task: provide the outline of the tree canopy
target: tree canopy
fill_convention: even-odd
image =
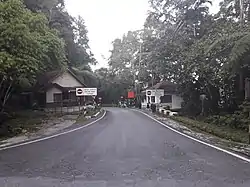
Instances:
[[[96,63],[88,43],[87,29],[83,18],[79,17],[75,18],[69,15],[65,8],[64,0],[1,0],[0,3],[0,91],[0,110],[3,111],[5,105],[12,93],[25,87],[31,87],[36,83],[36,79],[38,75],[48,71],[52,71],[57,69],[72,68],[81,73],[79,74],[82,78],[91,79],[89,82],[94,79],[89,65]]]
[[[246,1],[240,6],[240,0],[225,0],[220,3],[220,11],[216,14],[211,14],[209,10],[211,3],[209,0],[175,0],[171,1],[167,0],[150,0],[150,11],[145,21],[144,28],[140,31],[130,31],[120,39],[114,40],[109,63],[111,72],[117,77],[121,76],[123,71],[130,68],[133,75],[125,73],[126,77],[133,82],[128,82],[126,86],[128,90],[132,88],[135,81],[143,82],[146,85],[150,80],[157,82],[163,80],[167,80],[177,84],[181,95],[184,99],[184,110],[190,115],[195,116],[201,114],[201,106],[200,95],[205,94],[207,99],[206,114],[216,114],[219,112],[234,112],[241,109],[244,102],[244,89],[245,79],[249,77],[250,73],[249,60],[250,41],[249,28],[249,11],[250,4]],[[129,37],[133,34],[134,37]]]

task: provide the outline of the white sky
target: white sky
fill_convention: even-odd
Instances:
[[[70,14],[74,16],[81,15],[85,20],[88,31],[89,31],[88,36],[90,41],[89,44],[93,53],[94,53],[95,57],[99,63],[94,69],[102,67],[107,66],[107,60],[103,59],[103,56],[108,59],[109,55],[109,51],[112,47],[112,41],[117,38],[121,38],[123,34],[130,30],[137,30],[142,28],[146,18],[149,7],[148,0],[66,0],[66,7]],[[220,0],[214,0],[213,8],[211,10],[213,13],[218,11],[218,5]]]

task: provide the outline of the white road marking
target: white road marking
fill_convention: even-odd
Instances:
[[[150,118],[158,123],[172,131],[185,137],[202,144],[215,149],[228,154],[242,160],[247,162],[250,163],[250,159],[247,158],[232,152],[216,146],[200,140],[183,133],[169,126],[162,122],[147,114],[143,112],[138,110],[133,110],[139,112]]]
[[[1,148],[0,147],[0,151],[9,149],[18,147],[30,144],[35,143],[46,140],[50,139],[63,135],[71,133],[82,129],[88,127],[93,124],[99,121],[105,117],[106,113],[106,111],[104,111],[104,114],[98,119],[84,126],[80,127],[64,132],[60,133],[50,136],[48,136],[46,137],[33,140],[22,143],[16,144],[17,145],[12,145]]]

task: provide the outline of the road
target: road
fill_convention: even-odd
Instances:
[[[27,187],[50,187],[54,186],[71,187],[161,187],[232,187],[250,187],[250,164],[232,156],[201,144],[173,132],[140,113],[129,109],[124,109],[110,108],[104,118],[98,122],[86,128],[51,139],[15,148],[0,151],[0,186],[10,187],[14,186]]]

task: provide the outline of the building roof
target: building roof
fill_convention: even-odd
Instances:
[[[69,69],[65,69],[67,70],[59,70],[48,72],[38,77],[38,82],[36,86],[37,87],[39,87],[39,89],[47,89],[47,88],[52,86],[53,85],[57,87],[59,86],[61,89],[64,88],[56,84],[51,83],[53,82],[53,81],[64,73],[67,72],[71,74],[76,80],[86,87],[87,87],[85,83]],[[64,89],[66,89],[65,87]],[[68,89],[70,89],[69,87]]]
[[[56,88],[62,91],[66,91],[66,92],[74,90],[79,87],[63,87],[56,83],[50,83],[52,84],[48,84],[46,88],[45,86],[45,89],[54,88]]]
[[[164,89],[165,92],[170,93],[177,93],[177,84],[174,83],[169,81],[163,81],[161,82],[160,82],[151,87],[147,88],[148,89],[152,89],[150,90],[155,89]]]

